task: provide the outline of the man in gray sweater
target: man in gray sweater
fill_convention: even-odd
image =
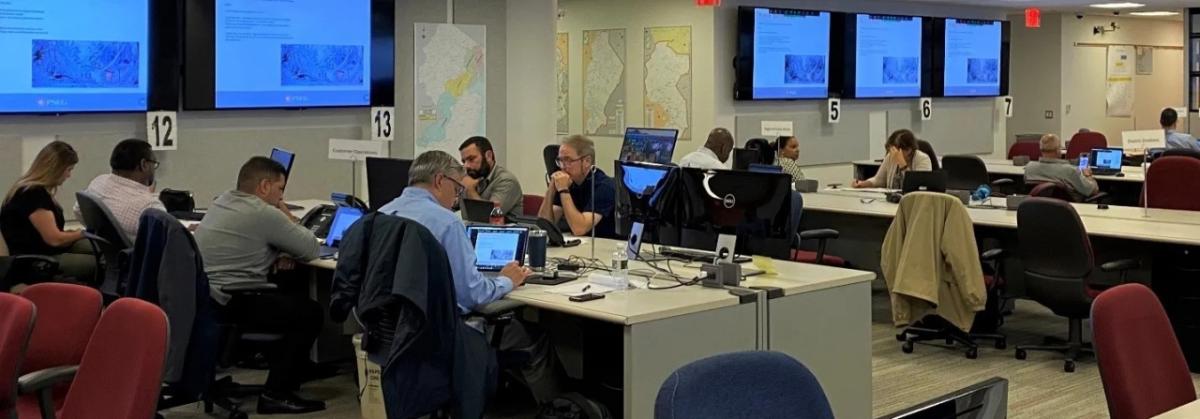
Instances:
[[[224,286],[248,283],[266,283],[273,269],[278,271],[294,269],[294,260],[310,260],[318,257],[319,245],[315,236],[293,217],[282,200],[286,182],[284,166],[265,157],[252,157],[239,171],[236,189],[224,193],[213,202],[196,232],[195,236],[212,288],[212,295],[222,315],[250,332],[281,334],[284,338],[268,353],[270,372],[256,410],[261,414],[284,413],[303,413],[324,410],[324,402],[300,398],[295,393],[313,367],[308,360],[308,354],[322,326],[323,318],[321,307],[309,298],[281,292],[242,294],[233,296],[220,290]]]

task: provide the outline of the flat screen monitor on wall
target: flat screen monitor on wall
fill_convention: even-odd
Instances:
[[[395,7],[378,0],[352,0],[333,2],[322,0],[199,0],[188,4],[186,16],[189,28],[185,45],[189,60],[185,73],[185,108],[196,109],[350,107],[371,105],[383,97],[374,95],[378,83],[385,81],[390,90],[393,64],[390,49],[394,44],[394,18],[382,19],[380,15],[392,16]]]
[[[848,17],[846,21],[847,44],[848,49],[846,67],[848,73],[844,97],[865,98],[902,98],[919,97],[928,92],[929,72],[928,68],[930,49],[925,34],[932,29],[926,26],[929,19],[913,16],[880,15],[872,14],[855,14]]]
[[[938,31],[941,41],[936,54],[936,67],[940,68],[941,79],[935,81],[941,85],[942,96],[960,97],[983,96],[998,96],[1007,93],[1008,60],[1007,47],[1008,22],[989,20],[981,20],[949,18],[938,22]]]
[[[841,32],[833,29],[838,20],[832,12],[760,7],[740,7],[739,11],[738,36],[738,53],[736,75],[735,100],[819,99],[829,97],[830,86],[840,81],[840,73],[836,70],[840,65],[840,48],[831,48],[831,39]]]
[[[178,86],[167,79],[153,80],[151,76],[158,68],[151,63],[152,59],[169,65],[173,51],[152,50],[151,41],[166,28],[173,30],[179,26],[170,18],[176,10],[173,4],[152,5],[151,0],[126,0],[84,1],[11,0],[0,3],[0,69],[0,113],[50,113],[144,111],[152,107],[152,82],[162,82],[167,89]],[[176,36],[172,35],[162,43],[172,43]],[[160,28],[152,28],[151,22],[161,22]],[[173,110],[175,104],[165,100]]]

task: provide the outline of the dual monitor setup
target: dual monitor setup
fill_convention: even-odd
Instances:
[[[742,6],[738,13],[738,52],[735,61],[735,100],[823,99],[830,97],[855,98],[978,97],[1001,96],[1008,93],[1009,23],[1005,21],[836,12]]]

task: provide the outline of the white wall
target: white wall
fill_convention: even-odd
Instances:
[[[1012,25],[1010,79],[1010,92],[1014,99],[1014,117],[1009,121],[1006,142],[1011,145],[1017,134],[1040,134],[1061,131],[1062,75],[1062,20],[1060,15],[1046,15],[1040,28],[1027,28],[1021,23],[1022,15],[1011,15],[1010,20],[1019,24]],[[1050,111],[1053,115],[1050,119],[1044,116]]]
[[[508,38],[507,106],[508,132],[508,142],[504,154],[507,168],[516,174],[526,194],[543,194],[545,186],[544,177],[545,173],[541,151],[545,145],[557,143],[555,110],[556,104],[554,51],[557,0],[508,0],[507,17],[508,27],[522,29],[510,31]]]

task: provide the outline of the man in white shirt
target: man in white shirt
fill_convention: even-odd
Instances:
[[[711,131],[705,144],[699,149],[685,156],[680,161],[679,166],[686,168],[719,169],[728,169],[732,168],[730,156],[734,146],[734,139],[731,133],[725,128],[716,128]]]
[[[114,216],[121,232],[132,243],[136,238],[140,216],[146,209],[153,208],[165,211],[165,207],[154,193],[155,172],[159,165],[152,152],[151,146],[147,141],[136,139],[126,139],[116,145],[110,157],[111,174],[104,174],[94,178],[84,192],[98,199]],[[75,210],[78,215],[79,210],[77,204]]]

